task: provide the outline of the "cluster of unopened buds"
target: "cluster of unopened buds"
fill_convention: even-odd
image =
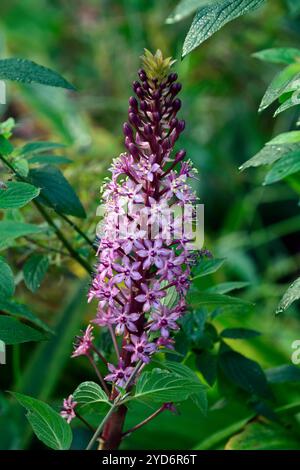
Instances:
[[[190,283],[191,268],[196,256],[189,248],[191,237],[190,229],[183,234],[179,229],[185,222],[190,223],[195,215],[191,211],[185,216],[181,210],[179,217],[166,217],[167,210],[195,204],[196,197],[188,182],[196,173],[190,162],[184,161],[186,151],[180,150],[172,156],[175,143],[185,127],[185,122],[176,118],[182,102],[176,97],[182,87],[177,81],[177,74],[167,72],[172,64],[171,59],[163,59],[159,50],[154,56],[146,51],[143,61],[145,67],[138,72],[139,80],[132,84],[136,96],[129,99],[128,121],[123,127],[127,151],[114,161],[111,170],[111,179],[105,183],[102,194],[105,205],[104,221],[97,247],[98,261],[89,292],[88,301],[96,300],[98,304],[97,313],[85,332],[76,342],[73,357],[85,355],[93,362],[96,349],[93,344],[96,328],[107,328],[111,334],[117,358],[112,365],[102,357],[108,373],[100,380],[104,389],[113,398],[120,388],[127,388],[134,373],[136,377],[156,352],[165,348],[173,348],[173,334],[179,329],[178,322],[187,309],[185,299]],[[75,415],[75,405],[70,396],[65,402],[62,415],[70,421]],[[120,217],[128,223],[126,237],[120,232]]]

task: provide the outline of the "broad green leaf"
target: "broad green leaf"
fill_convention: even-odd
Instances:
[[[290,153],[283,157],[277,162],[273,165],[271,170],[267,174],[264,181],[264,185],[272,184],[281,180],[292,174],[296,173],[300,171],[300,151]]]
[[[256,9],[264,4],[265,0],[220,0],[210,5],[205,6],[199,9],[194,18],[190,29],[185,39],[183,47],[182,56],[185,56],[211,36],[229,22],[243,15]]]
[[[225,260],[226,259],[203,259],[201,260],[200,260],[197,266],[194,271],[194,275],[192,279],[194,280],[201,277],[211,274],[217,271],[223,264]]]
[[[299,382],[300,380],[300,369],[294,365],[288,364],[289,365],[284,365],[269,369],[265,371],[267,379],[270,383],[280,383],[295,382]]]
[[[247,301],[237,298],[221,294],[210,293],[204,292],[198,292],[193,294],[193,296],[190,300],[189,304],[190,304],[192,308],[198,308],[204,306],[217,306],[215,307],[222,306],[239,306],[243,307],[248,310],[253,307],[253,304]]]
[[[180,377],[185,377],[190,380],[195,382],[197,384],[203,386],[196,394],[191,395],[191,398],[194,402],[199,408],[203,414],[206,414],[208,405],[207,401],[207,397],[206,388],[201,382],[195,372],[185,365],[181,363],[172,361],[164,361],[163,366],[170,372],[176,374]]]
[[[278,74],[275,77],[267,89],[259,107],[259,113],[265,109],[270,106],[273,102],[280,98],[283,94],[288,92],[293,91],[299,87],[300,71],[300,63],[296,63],[288,66],[282,71]]]
[[[168,24],[172,24],[182,20],[190,15],[195,12],[198,8],[208,4],[212,3],[217,0],[181,0],[176,7],[172,13],[170,14],[166,20],[167,25]]]
[[[44,141],[34,141],[36,142],[31,142],[25,145],[21,148],[18,150],[18,154],[24,156],[30,156],[59,149],[65,148],[65,145],[60,143]]]
[[[17,238],[28,235],[36,234],[42,232],[44,229],[36,225],[19,222],[11,221],[0,221],[0,248],[1,248]]]
[[[29,170],[29,166],[28,161],[24,158],[16,158],[12,163],[15,170],[21,177],[25,178],[28,176]]]
[[[5,299],[12,297],[14,293],[15,289],[14,276],[12,271],[10,267],[3,258],[0,258],[0,299],[4,298]]]
[[[53,332],[46,323],[45,323],[29,310],[27,306],[23,304],[14,301],[0,298],[0,311],[4,313],[8,314],[16,318],[29,322],[48,333],[54,334]]]
[[[279,314],[283,312],[295,301],[300,299],[300,278],[298,278],[288,289],[284,295],[281,301],[278,306],[276,313]]]
[[[74,399],[78,404],[83,405],[89,405],[95,403],[105,403],[110,405],[108,398],[106,394],[100,386],[96,383],[91,381],[87,381],[80,384],[75,391],[73,395]]]
[[[220,354],[219,360],[219,364],[223,372],[227,378],[229,380],[237,386],[251,394],[266,399],[270,398],[270,392],[266,377],[259,364],[232,350],[226,350]]]
[[[14,392],[12,394],[16,399],[27,411],[27,418],[32,427],[34,432],[38,438],[40,440],[47,446],[55,450],[67,450],[70,448],[72,441],[72,433],[70,425],[55,411],[47,404],[29,396]]]
[[[256,422],[254,422],[247,425],[242,432],[232,437],[226,445],[225,450],[255,450],[300,450],[300,443],[296,436],[291,433],[285,428],[275,424],[267,424]]]
[[[248,339],[256,337],[261,335],[261,333],[255,330],[244,328],[228,328],[223,330],[220,334],[221,337],[231,339]]]
[[[176,402],[183,401],[195,394],[201,393],[203,386],[199,381],[198,383],[187,377],[181,377],[174,373],[166,372],[165,370],[155,369],[150,372],[144,372],[140,377],[136,385],[134,395],[129,397],[127,400],[137,399],[138,400],[145,401],[149,400],[152,402]]]
[[[206,290],[205,292],[222,294],[226,294],[235,290],[241,289],[246,287],[249,286],[249,282],[244,282],[235,281],[231,282],[226,282],[218,284],[207,289]]]
[[[0,154],[5,155],[3,156],[10,155],[13,151],[14,149],[12,145],[9,140],[4,137],[3,135],[0,135]]]
[[[300,59],[300,50],[295,48],[269,48],[271,49],[266,49],[253,54],[253,58],[254,57],[260,60],[275,63],[291,64]]]
[[[44,333],[34,329],[22,323],[15,318],[5,315],[0,315],[0,340],[4,341],[7,344],[16,344],[33,341],[43,341],[49,337]]]
[[[24,281],[28,289],[34,292],[39,288],[45,276],[49,266],[49,261],[48,257],[40,254],[34,254],[30,256],[23,267]]]
[[[28,158],[28,162],[31,164],[39,164],[43,165],[52,164],[68,164],[72,162],[72,160],[63,156],[51,155],[46,155],[42,154],[40,155],[32,155],[34,156]]]
[[[10,80],[23,83],[38,83],[44,85],[55,87],[59,87],[71,90],[76,89],[60,75],[54,71],[48,68],[28,60],[18,58],[0,59],[0,80]]]
[[[0,209],[17,208],[21,208],[33,199],[39,195],[40,190],[37,188],[27,183],[21,182],[6,182],[7,189],[0,189]]]
[[[298,89],[287,99],[284,102],[279,108],[275,111],[274,116],[275,117],[281,113],[291,108],[300,104],[300,96],[299,89]]]
[[[55,208],[55,211],[81,218],[85,218],[86,216],[85,211],[78,197],[72,187],[58,168],[50,166],[47,166],[36,169],[31,169],[29,173],[29,178],[32,184],[41,188],[41,193],[39,198],[41,202],[48,206]]]
[[[196,354],[196,365],[198,369],[202,374],[207,383],[211,386],[213,386],[216,380],[217,376],[217,364],[218,360],[216,355],[206,350],[204,350]]]
[[[300,131],[293,131],[285,133],[279,135],[267,143],[262,150],[249,160],[244,163],[239,169],[243,171],[247,168],[252,167],[257,167],[263,165],[269,165],[273,163],[292,152],[296,151],[300,151]]]
[[[285,132],[281,134],[280,134],[267,143],[266,145],[282,145],[300,143],[300,131],[291,131],[289,132]]]

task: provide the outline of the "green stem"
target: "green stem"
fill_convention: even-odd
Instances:
[[[97,439],[102,431],[104,426],[110,417],[115,411],[117,408],[117,404],[115,403],[111,408],[107,414],[103,419],[99,425],[97,429],[89,443],[86,449],[87,450],[91,450]]]

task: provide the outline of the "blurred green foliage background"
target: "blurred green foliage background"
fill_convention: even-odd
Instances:
[[[173,25],[164,24],[178,0],[38,0],[2,0],[0,8],[0,57],[25,57],[57,70],[76,86],[77,93],[34,85],[7,84],[8,103],[0,107],[1,121],[13,116],[17,124],[14,136],[15,143],[33,140],[50,140],[68,144],[65,154],[74,161],[64,168],[64,172],[79,194],[89,216],[80,225],[93,239],[100,188],[111,160],[123,150],[121,127],[126,118],[127,102],[144,47],[153,51],[159,48],[166,54],[178,59],[175,68],[183,85],[181,116],[188,122],[180,144],[199,170],[198,192],[201,202],[205,204],[205,245],[216,257],[227,258],[223,268],[214,274],[202,279],[202,287],[206,288],[218,282],[245,281],[250,285],[239,295],[256,303],[253,312],[238,316],[231,314],[216,318],[215,327],[249,327],[263,332],[262,336],[249,341],[230,341],[235,349],[256,360],[265,368],[291,362],[292,342],[300,338],[300,312],[295,303],[283,316],[275,317],[276,307],[282,295],[299,270],[300,252],[299,236],[300,218],[297,195],[284,182],[268,187],[261,187],[265,171],[253,169],[240,174],[238,167],[260,149],[273,135],[295,128],[298,112],[293,109],[274,120],[271,110],[259,115],[257,111],[262,95],[278,67],[257,61],[250,54],[262,49],[279,46],[298,47],[300,40],[300,19],[290,14],[285,2],[274,0],[265,7],[228,25],[181,62],[181,47],[192,18]],[[1,368],[1,390],[14,389],[57,404],[81,381],[94,376],[84,360],[70,360],[73,337],[92,315],[94,307],[86,306],[87,280],[83,271],[73,262],[53,251],[51,268],[41,289],[33,296],[19,282],[18,295],[38,313],[47,323],[56,328],[57,336],[48,343],[25,345],[8,351],[8,365]],[[124,444],[124,448],[222,448],[232,434],[239,431],[252,414],[238,395],[225,402],[221,391],[214,387],[209,393],[210,412],[205,418],[189,403],[182,405],[179,416],[163,415],[144,429],[135,433]],[[25,420],[18,406],[11,406],[3,393],[0,403],[0,448],[39,447],[39,443],[24,432]],[[299,398],[299,385],[278,386],[276,392],[280,405],[289,404]],[[11,261],[17,268],[22,265],[22,256],[35,248],[30,240],[23,240],[18,251],[10,252]],[[84,256],[90,251],[78,237],[72,240]],[[144,411],[137,406],[128,425],[135,424]],[[78,428],[74,447],[86,438],[84,429]],[[37,220],[34,211],[29,205],[26,209],[26,218]],[[58,248],[56,240],[49,240],[53,249]]]

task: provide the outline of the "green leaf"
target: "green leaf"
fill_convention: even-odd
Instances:
[[[0,248],[1,248],[17,238],[28,235],[35,234],[42,232],[44,229],[35,225],[20,222],[10,221],[0,221]]]
[[[0,189],[0,209],[17,208],[21,208],[33,199],[39,195],[40,190],[37,188],[27,183],[21,182],[6,182],[7,189]]]
[[[63,156],[51,155],[46,155],[42,154],[40,155],[32,155],[34,156],[28,158],[28,162],[31,164],[39,164],[43,165],[52,164],[68,164],[72,162],[72,160]]]
[[[296,16],[300,11],[300,1],[298,0],[286,0],[286,2],[290,11],[291,14]]]
[[[232,437],[226,445],[225,450],[269,450],[300,450],[300,445],[299,440],[291,433],[281,426],[274,424],[266,424],[255,422],[247,425],[242,432]]]
[[[275,111],[274,116],[275,117],[281,113],[295,106],[298,106],[300,103],[300,96],[299,89],[298,89],[287,99],[284,102],[279,108]]]
[[[164,361],[163,366],[170,372],[178,375],[178,377],[185,377],[190,380],[201,386],[201,387],[197,393],[191,395],[191,398],[198,407],[202,412],[204,414],[206,414],[208,405],[207,401],[207,397],[206,388],[201,382],[195,372],[185,365],[181,363],[172,361]]]
[[[299,382],[300,380],[300,369],[297,367],[293,365],[284,365],[269,369],[265,371],[267,379],[270,383],[280,383],[295,382]]]
[[[291,64],[300,59],[300,50],[295,48],[269,48],[271,49],[266,49],[253,54],[253,58],[254,57],[260,60],[275,63]]]
[[[168,17],[166,20],[167,25],[168,24],[172,24],[182,20],[190,15],[194,12],[200,7],[211,3],[217,0],[181,0],[178,4],[174,10]]]
[[[204,350],[196,354],[196,365],[198,369],[202,374],[207,383],[211,386],[213,386],[216,380],[217,376],[217,356],[209,351]]]
[[[154,369],[150,372],[144,372],[140,377],[136,385],[135,391],[134,395],[129,397],[127,400],[137,399],[138,400],[145,401],[149,400],[152,402],[176,402],[183,401],[195,394],[201,393],[203,386],[199,381],[198,383],[187,377],[181,377],[175,373],[171,373],[161,369]]]
[[[28,161],[24,158],[17,158],[19,159],[15,159],[12,163],[15,170],[21,177],[25,178],[28,176],[29,170],[29,166]]]
[[[28,60],[18,58],[0,59],[0,80],[10,80],[25,83],[38,83],[44,85],[55,87],[59,87],[71,90],[76,90],[73,86],[60,75],[54,71],[48,68]]]
[[[228,379],[237,386],[251,394],[259,396],[259,397],[269,399],[271,394],[265,374],[258,363],[232,350],[226,350],[220,354],[219,360],[219,364],[223,372]]]
[[[185,56],[211,36],[229,22],[237,18],[262,6],[265,0],[238,0],[234,1],[230,0],[219,0],[217,2],[199,9],[194,18],[190,29],[186,37],[184,42],[182,56]]]
[[[45,323],[29,310],[27,306],[23,304],[8,300],[4,299],[0,299],[0,311],[4,313],[8,314],[12,316],[26,321],[26,323],[29,322],[48,333],[54,334],[53,332],[46,323]]]
[[[24,145],[20,150],[19,148],[18,154],[24,156],[31,156],[37,154],[39,154],[45,152],[53,151],[53,150],[65,148],[65,145],[60,143],[44,141],[34,141],[36,142],[31,142]]]
[[[194,275],[192,279],[193,280],[211,274],[215,272],[222,266],[225,261],[225,259],[204,259],[200,260],[197,266],[194,271]]]
[[[32,184],[41,188],[41,194],[39,198],[42,203],[53,208],[58,212],[81,218],[85,218],[86,214],[84,209],[74,190],[59,169],[56,168],[49,165],[38,169],[31,169],[29,173],[29,178]]]
[[[39,400],[19,393],[13,392],[12,394],[23,407],[28,411],[26,416],[34,431],[38,439],[42,441],[46,445],[52,449],[57,450],[67,450],[70,448],[72,441],[72,433],[71,428],[67,422],[47,404]]]
[[[221,337],[231,339],[248,339],[256,337],[261,335],[261,333],[255,330],[244,328],[228,328],[223,330],[220,334]]]
[[[3,156],[10,155],[13,151],[14,149],[12,145],[9,140],[8,140],[2,135],[0,135],[0,154],[5,155]]]
[[[292,152],[296,151],[300,151],[300,131],[293,131],[285,133],[279,135],[267,143],[262,150],[249,160],[244,163],[239,169],[243,171],[247,168],[252,167],[257,167],[263,165],[268,165],[273,163]]]
[[[3,258],[0,258],[0,299],[3,298],[9,298],[13,296],[15,289],[14,276],[12,271],[10,267],[5,261]]]
[[[283,312],[295,301],[300,299],[300,276],[288,289],[284,295],[281,301],[278,306],[277,311],[276,309],[276,314],[279,314]]]
[[[198,292],[193,294],[193,296],[189,302],[192,308],[198,308],[204,306],[239,306],[243,307],[248,310],[253,307],[253,304],[247,301],[237,298],[221,294],[210,293],[204,292]]]
[[[282,71],[278,74],[275,77],[267,89],[259,107],[259,113],[268,107],[278,99],[285,93],[293,91],[299,87],[300,69],[300,63],[296,63],[288,66]]]
[[[264,185],[272,184],[281,180],[285,178],[290,175],[294,174],[300,171],[300,151],[289,153],[289,154],[283,157],[277,162],[273,166],[272,168],[267,174],[264,181]]]
[[[226,282],[218,284],[207,289],[206,290],[205,292],[221,294],[226,294],[232,291],[240,289],[247,287],[251,283],[247,282],[241,282],[236,281],[232,282]]]
[[[34,292],[40,287],[41,283],[45,276],[49,266],[49,261],[48,257],[43,255],[38,254],[34,254],[30,256],[23,267],[24,281],[28,289]]]
[[[108,398],[106,394],[100,386],[94,382],[88,381],[80,384],[75,391],[73,395],[74,399],[78,404],[83,405],[88,405],[96,403],[105,403],[110,405]]]
[[[48,338],[44,333],[34,329],[22,323],[15,318],[5,315],[0,315],[0,340],[7,344],[16,344],[33,341],[42,341]]]

